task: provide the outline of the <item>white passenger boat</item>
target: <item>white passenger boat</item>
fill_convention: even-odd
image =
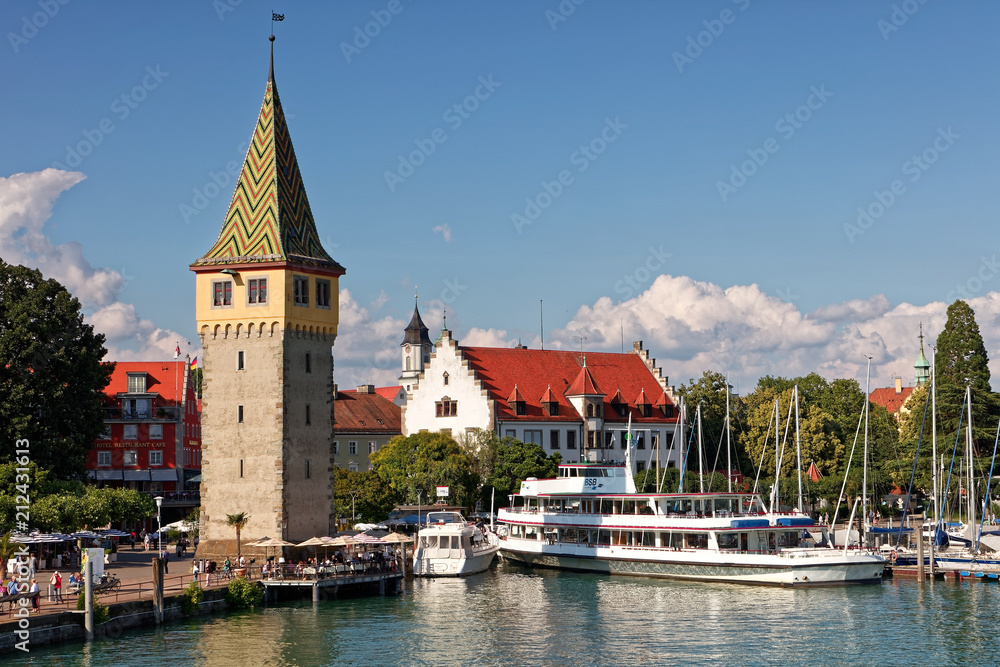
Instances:
[[[523,564],[581,571],[679,579],[787,586],[825,586],[880,582],[886,562],[881,554],[855,549],[833,548],[825,529],[801,513],[770,513],[758,494],[749,492],[685,494],[638,493],[625,465],[582,463],[559,465],[559,478],[523,481],[512,507],[501,509],[497,516],[501,526],[501,558]]]
[[[484,571],[490,566],[499,549],[499,540],[495,534],[465,520],[459,512],[428,512],[426,526],[419,531],[414,559],[414,576],[436,577],[469,575]]]

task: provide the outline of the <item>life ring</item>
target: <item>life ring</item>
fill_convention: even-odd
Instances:
[[[896,563],[898,556],[897,552],[894,548],[890,553],[890,559],[892,563]]]

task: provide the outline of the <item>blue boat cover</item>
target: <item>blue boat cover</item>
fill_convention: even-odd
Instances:
[[[815,522],[809,518],[804,517],[802,518],[779,518],[777,521],[777,525],[786,526],[814,526]]]
[[[731,522],[731,528],[754,528],[769,527],[769,519],[733,519]]]
[[[867,531],[873,534],[897,534],[901,531],[904,533],[908,533],[914,530],[911,528],[900,528],[898,527],[894,528],[872,527]]]

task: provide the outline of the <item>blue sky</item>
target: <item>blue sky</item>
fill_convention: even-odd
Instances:
[[[56,248],[79,242],[82,268],[110,278],[108,292],[84,303],[91,314],[116,303],[134,306],[134,318],[107,325],[115,356],[154,356],[182,337],[195,352],[193,276],[186,266],[209,248],[219,231],[233,187],[213,188],[230,160],[242,161],[266,85],[271,9],[287,17],[275,26],[275,75],[320,235],[328,251],[345,266],[349,316],[338,341],[348,381],[390,381],[416,285],[429,326],[439,327],[444,306],[457,336],[482,344],[539,343],[539,300],[544,300],[546,345],[611,349],[640,337],[679,382],[711,365],[751,383],[763,372],[856,375],[863,354],[874,353],[883,384],[891,372],[912,376],[918,320],[935,336],[958,285],[971,298],[990,346],[998,313],[992,265],[1000,135],[997,130],[998,5],[903,2],[555,2],[360,2],[267,4],[244,2],[58,4],[35,0],[0,6],[0,65],[5,85],[0,178],[63,165],[87,178],[39,190],[36,230]],[[4,259],[39,258],[8,212]],[[399,161],[430,141],[445,136],[409,175]],[[66,148],[94,148],[76,164]],[[755,323],[746,314],[760,309],[771,315]]]

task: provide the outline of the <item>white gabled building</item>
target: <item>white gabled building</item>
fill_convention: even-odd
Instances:
[[[603,461],[624,459],[625,432],[630,417],[636,447],[632,457],[635,473],[654,466],[671,467],[679,466],[681,444],[672,437],[679,421],[672,388],[638,341],[630,353],[578,352],[516,348],[465,347],[458,344],[449,330],[444,328],[420,374],[410,385],[402,417],[405,435],[422,431],[446,431],[457,437],[478,427],[542,446],[548,455],[559,451],[565,461]]]

